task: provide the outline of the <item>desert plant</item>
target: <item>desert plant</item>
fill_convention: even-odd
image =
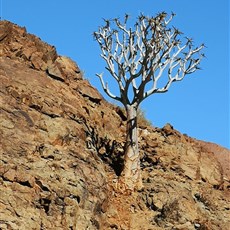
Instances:
[[[133,27],[127,28],[127,24],[129,16],[125,15],[123,22],[117,18],[109,20],[104,20],[106,25],[99,27],[98,32],[94,32],[94,39],[98,42],[101,49],[101,56],[106,62],[106,68],[117,83],[119,90],[119,95],[114,95],[110,90],[108,84],[104,82],[103,74],[97,74],[101,82],[103,89],[108,96],[122,103],[125,108],[127,115],[127,134],[125,152],[124,168],[120,180],[125,186],[131,190],[142,187],[141,171],[140,166],[140,156],[138,148],[137,117],[138,107],[143,100],[155,93],[162,93],[167,92],[172,83],[183,79],[185,75],[193,73],[199,68],[199,64],[203,55],[201,51],[205,45],[194,48],[192,39],[186,38],[182,38],[182,34],[177,28],[168,26],[176,14],[167,15],[164,11],[154,17],[149,17],[141,14]],[[166,76],[162,74],[166,72]]]

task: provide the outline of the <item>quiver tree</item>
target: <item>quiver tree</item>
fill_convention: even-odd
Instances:
[[[137,113],[138,107],[143,100],[155,93],[166,93],[173,82],[180,81],[187,75],[192,73],[199,69],[199,64],[204,55],[200,52],[204,46],[194,47],[192,39],[181,37],[182,33],[174,27],[168,26],[175,15],[172,13],[169,17],[164,11],[155,17],[151,17],[140,15],[133,27],[127,28],[128,15],[125,15],[123,22],[117,18],[110,20],[104,20],[106,25],[99,27],[98,32],[94,32],[94,38],[99,43],[101,50],[101,56],[106,62],[106,68],[117,83],[119,90],[119,95],[113,94],[109,88],[108,84],[104,81],[103,74],[97,74],[101,82],[103,89],[108,96],[122,103],[126,109],[127,117],[127,136],[125,150],[124,168],[121,177],[121,181],[131,190],[142,187],[141,171],[140,166],[140,156],[138,148],[137,117]]]

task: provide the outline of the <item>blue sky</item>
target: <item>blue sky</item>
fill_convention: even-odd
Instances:
[[[202,60],[201,66],[203,70],[199,71],[187,76],[182,82],[174,83],[170,88],[168,92],[164,94],[153,95],[147,99],[142,103],[141,107],[145,112],[147,118],[151,121],[154,126],[161,127],[168,123],[172,124],[174,128],[195,138],[216,143],[228,148],[230,148],[229,137],[230,121],[229,106],[230,102],[229,89],[229,0],[195,0],[191,1],[181,0],[96,0],[86,0],[82,1],[72,0],[33,0],[0,0],[1,6],[0,12],[3,19],[8,20],[21,26],[25,26],[28,32],[36,35],[46,42],[56,47],[59,54],[72,58],[79,66],[84,73],[85,77],[105,96],[98,79],[94,73],[106,72],[104,68],[105,64],[100,57],[100,50],[98,44],[92,39],[92,34],[98,27],[104,23],[102,18],[108,18],[121,17],[126,13],[131,14],[131,20],[135,21],[136,17],[141,13],[151,16],[155,16],[157,12],[165,11],[169,13],[172,11],[177,15],[170,24],[180,29],[185,35],[194,39],[195,45],[199,45],[204,42],[207,47],[204,52],[207,58]],[[109,97],[105,97],[110,101]]]

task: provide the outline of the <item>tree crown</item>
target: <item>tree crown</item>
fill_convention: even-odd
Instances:
[[[99,27],[98,32],[94,32],[94,38],[99,43],[101,50],[101,56],[106,62],[106,68],[117,83],[120,91],[120,95],[114,95],[110,90],[107,83],[104,83],[103,74],[96,74],[100,79],[103,89],[109,97],[119,101],[125,106],[135,104],[138,106],[144,99],[154,93],[162,93],[167,92],[172,82],[181,81],[185,75],[195,72],[199,67],[201,60],[204,55],[201,51],[204,47],[204,43],[198,47],[194,47],[192,38],[182,37],[183,33],[173,26],[169,28],[169,24],[175,15],[174,13],[168,16],[165,12],[162,12],[154,17],[149,17],[142,14],[138,17],[134,27],[127,28],[127,24],[129,17],[127,13],[122,21],[117,18],[109,20],[104,19],[106,25]]]

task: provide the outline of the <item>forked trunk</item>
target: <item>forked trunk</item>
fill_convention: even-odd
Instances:
[[[122,174],[122,178],[125,184],[126,188],[131,189],[129,190],[139,189],[143,187],[142,185],[142,181],[140,165],[140,156],[138,146],[138,139],[137,118],[137,106],[133,105],[128,105],[126,106],[127,118],[127,133],[125,151],[124,168]]]

